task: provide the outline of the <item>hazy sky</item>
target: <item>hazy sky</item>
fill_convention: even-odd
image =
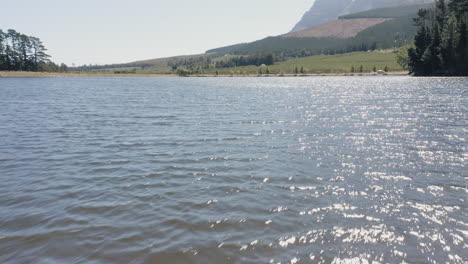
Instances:
[[[301,17],[312,5],[315,0],[287,0],[283,1],[261,0],[181,0],[175,1],[165,0],[0,0],[1,11],[0,20],[0,28],[4,30],[11,28],[25,34],[38,37],[43,41],[54,61],[58,63],[64,62],[69,65],[116,63],[170,56],[202,53],[209,49],[242,42],[252,41],[269,36],[283,34],[290,30]]]

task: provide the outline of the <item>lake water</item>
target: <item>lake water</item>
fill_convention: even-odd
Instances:
[[[468,263],[468,78],[371,77],[250,78],[0,78],[0,263],[335,263]]]

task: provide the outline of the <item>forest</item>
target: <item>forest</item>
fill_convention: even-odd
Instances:
[[[50,60],[50,56],[46,52],[47,50],[42,42],[39,38],[32,36],[28,36],[12,29],[10,29],[5,32],[0,29],[0,71],[33,71],[56,72],[67,72],[68,68],[65,64],[57,65]]]
[[[414,46],[408,49],[408,67],[411,73],[417,76],[468,76],[468,31],[467,27],[468,23],[468,1],[464,0],[452,0],[448,4],[443,0],[438,0],[434,9],[422,9],[418,12],[418,16],[414,21],[418,27],[418,31],[415,37]]]

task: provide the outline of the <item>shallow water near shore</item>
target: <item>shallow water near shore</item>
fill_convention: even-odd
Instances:
[[[468,259],[468,168],[468,78],[425,78],[371,76],[363,77],[221,78],[0,78],[0,263],[389,263],[466,263]]]

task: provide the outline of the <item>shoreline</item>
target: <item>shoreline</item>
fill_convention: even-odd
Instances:
[[[304,77],[327,76],[396,76],[409,75],[409,72],[405,71],[401,71],[389,72],[384,74],[368,73],[317,73],[295,74],[271,74],[267,75],[265,74],[261,75],[255,74],[221,74],[217,75],[213,74],[202,74],[186,76],[181,76],[174,74],[135,74],[91,73],[78,73],[74,72],[66,73],[33,72],[26,72],[20,71],[16,72],[12,71],[0,71],[0,78],[3,77]]]
[[[3,77],[169,77],[174,75],[160,74],[117,74],[93,73],[86,73],[68,72],[70,73],[39,72],[9,71],[0,71],[0,78]]]

